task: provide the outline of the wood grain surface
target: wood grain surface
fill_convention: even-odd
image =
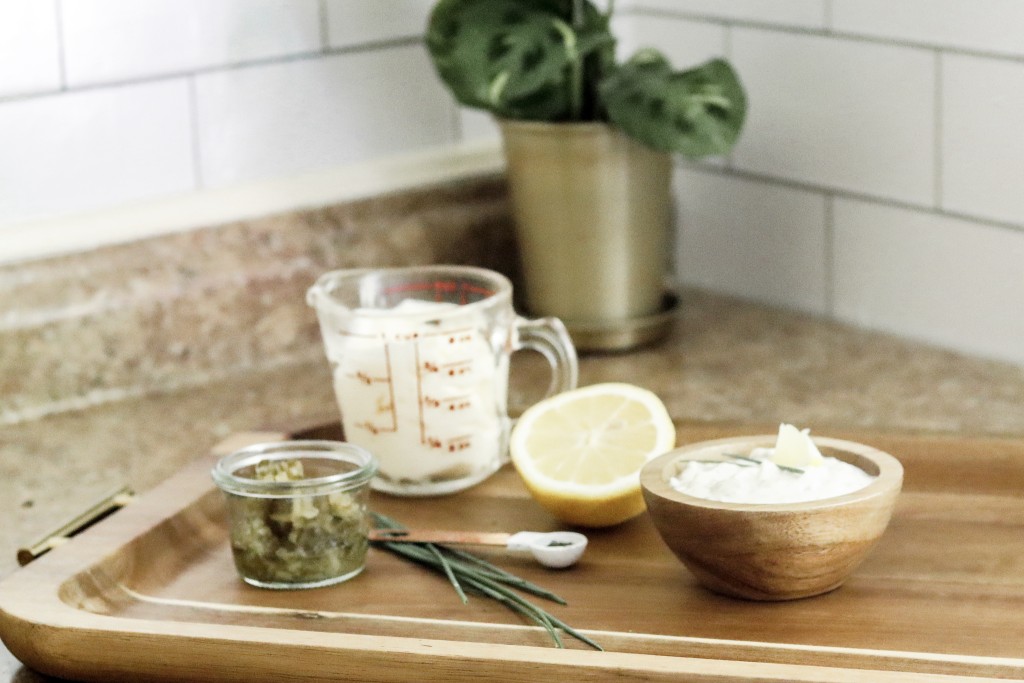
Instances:
[[[873,447],[854,442],[820,437],[814,441],[823,454],[849,463],[872,475],[875,479],[862,489],[826,500],[772,505],[725,503],[692,497],[674,489],[669,481],[684,469],[688,460],[729,460],[728,453],[748,454],[755,448],[773,448],[777,437],[773,434],[749,437],[735,437],[706,441],[676,449],[647,462],[639,476],[649,517],[667,545],[705,587],[733,597],[761,600],[787,600],[811,597],[836,589],[851,575],[882,536],[888,524],[902,485],[902,467],[895,458]]]
[[[266,591],[247,586],[238,579],[231,560],[222,502],[208,475],[215,455],[200,459],[133,504],[0,582],[0,635],[11,651],[29,666],[52,675],[83,680],[308,681],[318,680],[437,681],[501,680],[646,681],[938,681],[1024,679],[1024,440],[822,431],[874,446],[898,457],[905,469],[904,488],[889,528],[867,560],[840,589],[818,597],[781,603],[750,602],[721,596],[703,589],[665,546],[645,515],[610,529],[591,531],[588,552],[571,570],[547,570],[527,556],[483,548],[477,553],[562,595],[570,604],[549,611],[598,641],[609,651],[597,652],[571,641],[567,650],[552,649],[546,633],[482,597],[462,605],[445,579],[379,550],[371,550],[366,572],[347,584],[306,591]],[[530,499],[514,471],[507,468],[479,486],[453,496],[422,500],[374,495],[373,507],[411,526],[478,531],[555,530],[558,524]],[[680,424],[679,443],[774,431],[764,426]],[[239,435],[221,451],[249,442],[286,435]],[[304,438],[338,436],[330,427],[296,435]]]

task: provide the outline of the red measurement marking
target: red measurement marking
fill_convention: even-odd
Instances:
[[[365,422],[356,423],[353,427],[363,429],[374,435],[382,433],[393,433],[397,431],[395,428],[382,427],[369,421],[363,421]]]
[[[438,283],[430,282],[426,282],[422,283],[409,283],[387,287],[383,289],[384,294],[390,295],[390,294],[414,291],[428,291],[436,289]],[[454,283],[451,284],[454,288]]]
[[[395,402],[394,387],[389,347],[386,343],[384,347],[388,387],[390,404],[392,407],[392,431],[397,432],[398,426],[397,415],[397,411],[394,410]]]
[[[361,371],[357,371],[356,373],[351,373],[347,376],[369,386],[374,383],[387,382],[389,381],[389,377],[373,377]]]
[[[449,377],[461,376],[470,373],[472,370],[472,359],[471,359],[445,364],[441,366]]]
[[[426,442],[426,424],[424,418],[422,400],[418,406],[418,416],[420,435],[420,443],[423,444]],[[416,374],[416,382],[417,396],[422,398],[422,371],[418,370]],[[420,368],[419,342],[413,345],[414,353],[414,359],[417,368]],[[426,369],[430,372],[430,364],[426,363]]]
[[[434,299],[438,302],[445,301],[447,297],[446,295],[455,291],[457,286],[457,283],[450,281],[440,281],[435,283],[434,294]]]
[[[472,359],[467,360],[445,364],[440,366],[430,361],[424,361],[421,367],[425,371],[429,373],[437,373],[443,371],[449,376],[463,375],[472,371]]]
[[[465,409],[471,407],[471,398],[469,395],[461,396],[443,399],[439,399],[428,396],[424,396],[422,400],[424,406],[431,408],[442,408],[442,406],[449,411],[453,411]]]
[[[454,281],[438,280],[440,281],[411,283],[390,286],[383,289],[383,293],[389,298],[395,294],[400,294],[410,292],[423,292],[434,291],[434,301],[443,301],[446,293],[455,292],[458,287],[458,283]]]
[[[463,436],[457,437],[448,440],[446,449],[450,452],[456,452],[471,448],[471,436],[467,435]]]
[[[431,282],[410,283],[390,286],[383,289],[383,293],[389,297],[393,295],[411,292],[420,292],[433,291],[435,300],[440,301],[444,300],[446,295],[458,292],[460,296],[460,302],[464,304],[468,302],[468,295],[471,294],[483,298],[491,297],[495,294],[494,290],[464,282],[460,282],[449,280],[440,280]]]
[[[463,283],[462,287],[465,292],[476,294],[480,295],[484,297],[488,297],[493,296],[495,292],[491,290],[481,287],[465,283]]]

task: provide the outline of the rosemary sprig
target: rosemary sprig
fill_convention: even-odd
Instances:
[[[463,604],[468,604],[468,598],[455,574],[450,562],[445,557],[435,545],[429,543],[428,548],[437,560]]]
[[[744,455],[732,453],[723,453],[724,456],[737,460],[759,465],[762,461]],[[775,464],[781,470],[799,474],[805,473],[805,469],[785,465]]]
[[[541,597],[561,605],[567,605],[566,601],[558,595],[531,582],[508,572],[484,560],[469,553],[452,548],[446,548],[447,553],[476,565],[483,575],[537,596]]]
[[[761,461],[751,457],[739,454],[729,453],[723,453],[723,455],[727,457],[757,465],[759,465]]]
[[[394,540],[377,542],[373,544],[412,561],[441,572],[447,577],[463,603],[468,601],[466,593],[470,592],[496,600],[531,621],[544,628],[550,635],[556,647],[564,647],[559,630],[598,650],[604,650],[601,646],[544,610],[513,591],[512,588],[564,605],[566,601],[552,592],[504,570],[484,560],[469,553],[438,544],[408,542]],[[398,522],[382,514],[371,512],[377,527],[393,529],[403,528]]]

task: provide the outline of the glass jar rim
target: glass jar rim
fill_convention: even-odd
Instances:
[[[311,495],[333,491],[356,488],[369,482],[376,473],[378,465],[375,457],[366,449],[347,442],[324,440],[293,440],[287,441],[252,444],[221,457],[211,470],[211,476],[218,487],[225,491],[244,495],[266,497],[290,497],[298,494]],[[268,460],[284,460],[297,458],[315,458],[344,462],[355,465],[354,469],[329,475],[285,481],[264,480],[238,476],[236,470]]]

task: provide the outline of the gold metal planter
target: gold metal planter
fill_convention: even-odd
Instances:
[[[577,346],[585,350],[627,348],[657,339],[670,322],[666,308],[676,301],[665,291],[670,260],[671,155],[650,149],[603,123],[551,123],[502,120],[500,124],[507,161],[509,183],[524,275],[525,303],[531,315],[556,316],[564,321]]]

